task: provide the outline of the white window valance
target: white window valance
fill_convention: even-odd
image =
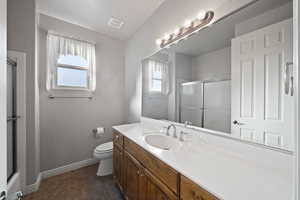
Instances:
[[[88,67],[88,91],[95,91],[96,85],[96,67],[95,48],[95,44],[90,42],[77,39],[65,36],[49,31],[47,35],[47,50],[48,48],[47,55],[47,85],[46,83],[47,90],[56,89],[56,82],[55,84],[56,77],[56,73],[58,60],[60,56],[79,56],[85,59],[88,64],[87,69]]]

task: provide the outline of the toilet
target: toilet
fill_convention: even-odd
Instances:
[[[112,174],[113,170],[113,162],[112,158],[113,152],[113,142],[107,142],[96,147],[94,151],[94,157],[100,160],[98,169],[97,174],[97,176],[104,176]]]

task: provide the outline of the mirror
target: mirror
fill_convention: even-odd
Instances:
[[[194,128],[198,127],[212,133],[226,135],[243,140],[277,148],[289,150],[293,150],[294,105],[292,63],[293,59],[292,48],[292,0],[260,0],[216,22],[210,26],[168,48],[163,49],[142,61],[142,116],[155,119],[172,121],[184,124]]]

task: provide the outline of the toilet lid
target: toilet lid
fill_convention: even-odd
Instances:
[[[109,142],[102,144],[96,147],[95,151],[98,152],[109,152],[113,150],[113,142]]]

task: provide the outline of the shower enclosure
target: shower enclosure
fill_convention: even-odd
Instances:
[[[200,81],[183,83],[181,84],[180,97],[180,102],[179,121],[182,123],[189,122],[193,125],[199,127],[230,133],[231,121],[231,93],[230,80],[225,80],[223,81],[214,81],[204,82]]]

